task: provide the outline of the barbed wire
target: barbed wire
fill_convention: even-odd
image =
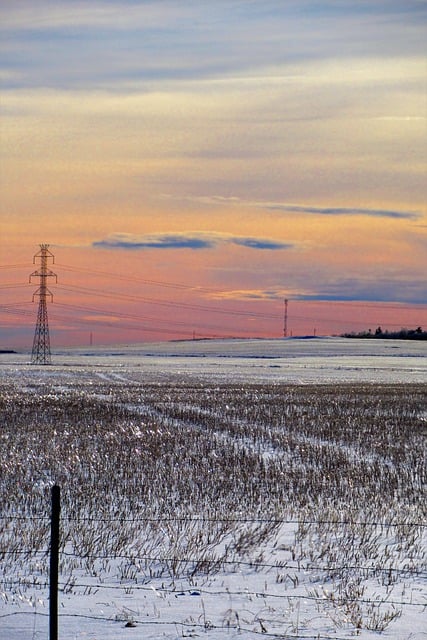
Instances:
[[[419,575],[427,573],[427,570],[421,570],[408,568],[364,566],[355,565],[325,566],[306,565],[302,563],[291,565],[284,561],[278,561],[275,564],[271,563],[255,562],[239,560],[230,560],[198,558],[174,558],[143,556],[135,556],[127,555],[96,556],[92,556],[98,559],[125,559],[141,561],[158,562],[174,562],[176,561],[197,564],[214,564],[245,566],[256,569],[260,568],[289,569],[301,571],[307,571],[311,570],[318,571],[331,571],[354,570],[403,573],[409,573]],[[73,554],[69,552],[62,552],[62,555],[83,558],[92,558],[88,556]]]
[[[327,602],[328,598],[324,596],[318,596],[305,593],[295,594],[282,594],[263,591],[257,591],[246,589],[233,591],[229,589],[210,590],[195,588],[181,589],[162,587],[163,588],[132,583],[113,584],[103,583],[82,583],[71,581],[65,582],[59,582],[58,587],[65,591],[70,592],[77,588],[91,591],[96,590],[118,590],[130,592],[135,591],[144,591],[156,594],[171,594],[177,597],[188,595],[193,597],[198,596],[251,596],[260,599],[266,599],[270,598],[286,600],[306,600],[316,602]],[[342,596],[337,595],[334,599],[335,604],[346,603],[352,603],[399,606],[408,606],[426,609],[427,603],[417,603],[408,601],[370,598]],[[6,581],[7,585],[47,588],[49,582],[26,582],[22,580]]]
[[[404,527],[412,527],[427,528],[427,522],[409,522],[401,521],[395,522],[373,521],[345,520],[319,520],[300,518],[302,519],[268,518],[246,518],[212,517],[199,516],[193,517],[184,516],[182,517],[166,516],[148,517],[143,516],[135,518],[115,517],[78,517],[62,515],[60,519],[64,522],[81,522],[88,523],[92,522],[96,523],[100,522],[111,523],[115,522],[122,523],[131,523],[146,522],[150,523],[167,522],[172,522],[213,523],[218,522],[228,524],[289,524],[305,526],[306,525],[323,525],[375,527],[381,527],[385,529]],[[40,515],[18,516],[11,514],[1,514],[0,520],[50,520],[50,515]]]
[[[183,563],[196,565],[231,566],[242,566],[254,569],[280,569],[293,570],[301,572],[314,571],[328,572],[351,571],[360,571],[376,573],[391,573],[407,575],[417,575],[422,576],[427,574],[427,569],[419,569],[412,567],[374,566],[358,565],[317,565],[301,561],[294,565],[280,559],[275,563],[235,560],[228,560],[220,558],[199,558],[143,556],[128,554],[90,554],[61,551],[60,556],[70,557],[83,560],[128,560],[133,563],[138,562],[169,563]],[[7,555],[19,555],[45,557],[49,555],[50,549],[45,549],[34,552],[30,550],[0,550],[0,559]]]
[[[137,625],[146,626],[169,626],[194,629],[213,630],[225,630],[229,631],[233,629],[240,632],[250,633],[254,635],[259,635],[265,638],[272,638],[292,640],[348,640],[348,636],[344,637],[335,635],[326,635],[318,633],[307,635],[296,634],[285,632],[272,633],[262,629],[258,630],[247,627],[243,627],[239,624],[228,624],[216,625],[209,621],[202,623],[179,621],[140,620],[132,618],[132,622]],[[115,623],[124,623],[128,622],[128,618],[119,616],[111,617],[96,616],[87,614],[80,614],[60,612],[58,618],[76,618]],[[30,612],[19,611],[6,614],[0,614],[0,619],[19,615],[28,616],[32,616],[49,617],[49,614],[37,611]]]
[[[41,556],[45,556],[50,553],[50,549],[43,550],[38,549],[37,551],[27,549],[29,550],[14,549],[8,550],[4,549],[0,549],[0,557],[7,555],[26,555]]]

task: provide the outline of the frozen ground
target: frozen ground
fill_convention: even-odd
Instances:
[[[427,341],[369,340],[337,338],[297,338],[270,340],[218,340],[151,343],[113,347],[100,347],[53,349],[52,366],[42,371],[44,376],[66,376],[70,368],[77,367],[100,375],[125,376],[162,380],[172,376],[184,379],[189,377],[207,380],[288,383],[370,382],[411,383],[427,382]],[[11,376],[38,375],[38,368],[25,366],[29,361],[29,354],[0,354],[0,376]]]
[[[384,600],[388,611],[403,611],[401,615],[383,632],[356,629],[328,596],[328,584],[320,574],[285,568],[279,580],[280,562],[293,566],[287,550],[295,534],[296,524],[283,524],[274,538],[260,548],[257,559],[261,567],[243,563],[207,576],[196,576],[192,581],[155,578],[138,583],[119,580],[102,588],[102,571],[91,577],[87,572],[76,570],[74,584],[60,594],[60,640],[84,639],[89,640],[148,639],[210,638],[217,640],[264,638],[350,639],[356,637],[362,640],[421,640],[427,638],[425,610],[419,605],[426,604],[425,572],[404,577],[391,587],[368,579],[364,598]],[[326,383],[427,383],[427,344],[423,342],[329,338],[317,339],[197,341],[121,346],[115,348],[53,349],[52,366],[44,367],[28,365],[29,354],[0,354],[0,384],[15,383],[27,389],[46,382],[58,391],[72,389],[77,383],[90,385],[98,381],[121,383],[176,381],[180,383],[197,380],[221,383],[290,383],[295,384]],[[0,638],[7,640],[36,640],[48,637],[48,593],[46,587],[19,591],[13,589],[13,579],[26,577],[21,567],[15,575],[10,574],[10,589],[0,587]],[[125,619],[136,621],[136,627],[125,627]],[[38,573],[32,568],[32,580]]]

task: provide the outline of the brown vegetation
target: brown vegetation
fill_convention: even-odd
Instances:
[[[43,382],[25,390],[5,383],[1,390],[0,502],[1,506],[0,560],[3,591],[11,594],[15,587],[7,581],[19,565],[30,583],[47,581],[50,488],[54,482],[62,487],[61,575],[64,592],[74,592],[78,574],[96,577],[103,582],[113,577],[128,589],[157,577],[191,580],[220,571],[237,569],[243,561],[255,568],[263,563],[266,546],[273,550],[276,583],[297,587],[303,569],[331,583],[327,597],[313,587],[312,593],[335,620],[352,619],[355,627],[382,628],[401,612],[360,603],[374,584],[391,587],[404,572],[418,572],[423,566],[422,524],[425,513],[425,476],[426,386],[418,385],[273,386],[267,385],[147,384],[75,384],[61,392]],[[280,534],[285,525],[293,533],[285,542]],[[25,580],[20,580],[18,589],[25,590]]]

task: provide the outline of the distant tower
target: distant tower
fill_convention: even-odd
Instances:
[[[285,299],[284,302],[284,322],[283,333],[283,337],[287,338],[287,330],[288,310],[288,299]]]
[[[36,264],[36,260],[40,260],[40,268],[31,274],[29,280],[31,282],[33,277],[39,278],[39,288],[33,293],[33,303],[36,296],[39,296],[39,303],[37,321],[33,342],[31,363],[47,365],[51,363],[50,343],[48,322],[47,305],[48,296],[52,302],[53,296],[47,286],[47,277],[54,277],[57,282],[57,276],[48,267],[48,260],[51,259],[54,264],[54,255],[48,250],[49,244],[41,244],[39,252],[33,257],[33,263]]]

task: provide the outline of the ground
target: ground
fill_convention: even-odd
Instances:
[[[59,607],[60,638],[160,638],[207,637],[215,639],[264,637],[281,638],[363,638],[422,639],[425,600],[425,430],[427,414],[427,348],[425,343],[328,339],[301,340],[198,341],[53,351],[52,366],[31,366],[28,354],[0,354],[1,462],[0,607],[0,631],[5,639],[46,638],[49,618],[48,586],[50,491],[54,482],[61,486],[61,538]]]

